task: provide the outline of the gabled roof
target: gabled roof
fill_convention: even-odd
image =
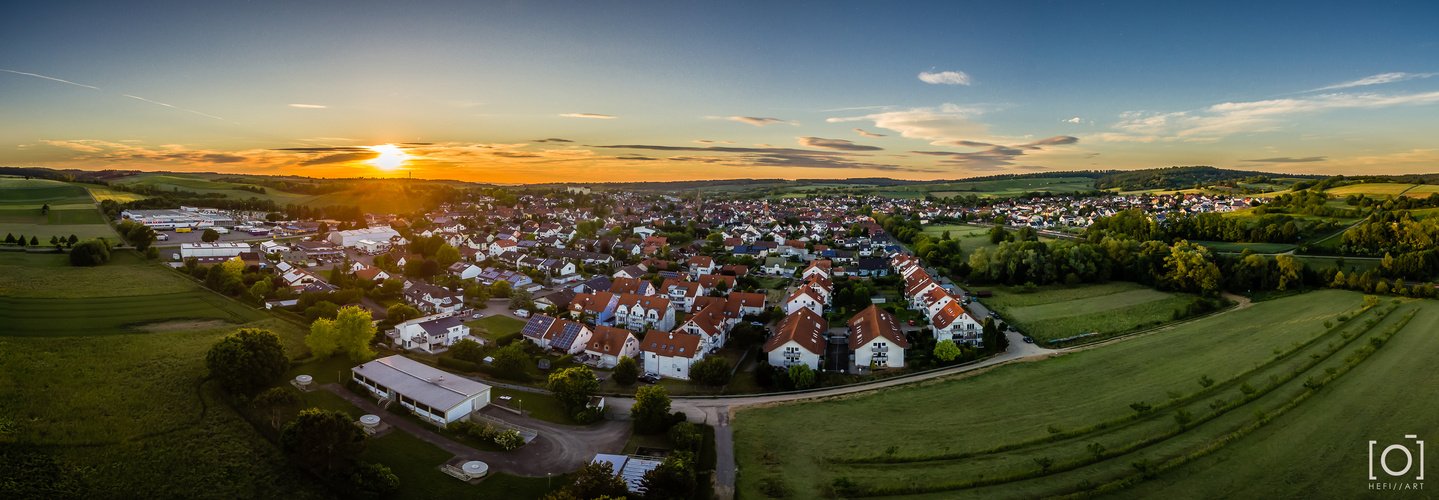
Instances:
[[[808,296],[815,302],[821,304],[825,304],[822,296],[810,286],[803,286],[792,293],[784,300],[784,304],[788,304],[804,296]]]
[[[368,362],[352,369],[354,373],[387,387],[408,398],[439,410],[448,410],[464,402],[474,396],[490,390],[490,386],[436,369],[400,355],[395,355]]]
[[[596,313],[600,313],[609,310],[609,305],[616,296],[609,292],[598,292],[594,293],[577,293],[570,303],[570,309],[576,311],[587,311]]]
[[[667,310],[671,307],[671,303],[669,299],[653,296],[647,296],[632,294],[622,294],[619,298],[619,304],[631,308],[638,306],[648,310],[658,310],[662,311]]]
[[[951,324],[960,318],[969,316],[966,310],[956,301],[952,301],[935,313],[932,322],[933,326],[937,329],[947,328]]]
[[[851,350],[858,349],[876,339],[884,339],[898,347],[908,349],[910,346],[893,315],[874,304],[850,319],[848,325],[851,330],[849,346]]]
[[[649,330],[641,344],[641,351],[652,352],[662,356],[694,358],[700,354],[699,349],[702,338],[699,336],[682,332],[665,332],[657,330]]]
[[[634,334],[628,330],[607,326],[598,326],[586,348],[589,351],[612,354],[619,354],[629,338],[634,338]]]
[[[822,354],[824,350],[825,339],[829,326],[827,320],[805,307],[788,316],[778,325],[775,334],[765,343],[764,352],[774,351],[790,341],[795,341],[802,348],[814,354]]]

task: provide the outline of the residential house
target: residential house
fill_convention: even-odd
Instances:
[[[639,342],[632,331],[606,326],[598,326],[583,352],[596,359],[597,367],[604,369],[613,368],[621,358],[634,357],[639,354]]]
[[[529,319],[525,327],[521,329],[522,338],[531,341],[543,349],[560,351],[569,354],[576,354],[584,350],[593,337],[593,332],[584,324],[562,319],[558,319],[542,314],[534,314]]]
[[[813,286],[803,286],[787,297],[783,303],[783,309],[787,316],[801,309],[807,309],[817,315],[822,315],[826,302]]]
[[[674,328],[675,311],[670,300],[665,298],[628,294],[619,295],[614,317],[616,326],[623,326],[635,331],[650,328],[668,331]]]
[[[786,368],[800,364],[806,365],[815,370],[819,369],[820,363],[827,341],[828,323],[822,316],[806,308],[800,308],[780,322],[774,334],[766,343],[763,349],[771,365]]]
[[[871,368],[904,367],[904,352],[910,345],[893,315],[874,304],[850,319],[848,324],[849,332],[849,348],[854,357],[854,365],[859,368]]]
[[[463,318],[453,313],[443,313],[414,319],[397,324],[389,334],[401,348],[421,351],[431,354],[438,354],[470,334],[470,328],[463,324]]]
[[[643,353],[645,371],[665,377],[689,381],[689,371],[692,364],[702,359],[707,348],[705,341],[701,337],[681,332],[668,332],[657,330],[651,330],[646,333],[640,349]]]
[[[436,313],[453,312],[458,310],[464,306],[463,292],[425,283],[412,282],[411,286],[407,287],[403,292],[406,302],[423,312]]]

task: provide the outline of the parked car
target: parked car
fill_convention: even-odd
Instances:
[[[915,320],[909,320],[908,323],[909,326],[915,326],[916,324]]]
[[[660,379],[659,375],[652,373],[646,373],[641,375],[638,379],[643,382],[647,383],[652,384],[658,383]]]
[[[473,319],[479,319],[485,316],[481,313],[476,313],[473,315]]]
[[[1027,336],[1023,337],[1024,342],[1029,343],[1034,343],[1034,341],[1031,337]]]

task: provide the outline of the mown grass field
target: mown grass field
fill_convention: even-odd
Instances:
[[[143,174],[123,179],[119,182],[126,185],[150,186],[165,190],[173,190],[190,191],[202,194],[217,193],[226,195],[229,199],[248,199],[252,197],[264,200],[271,200],[281,205],[289,203],[302,204],[312,196],[303,194],[285,192],[267,188],[264,194],[237,189],[247,184],[214,181],[201,176],[161,172]]]
[[[197,285],[179,274],[146,264],[142,258],[130,251],[112,252],[112,263],[98,267],[71,267],[68,254],[27,254],[15,252],[0,252],[0,297],[15,297],[29,299],[49,299],[133,296],[182,293],[197,291]]]
[[[1132,282],[1112,282],[1103,284],[1087,284],[1072,288],[1058,286],[1042,288],[1034,293],[1020,293],[1017,287],[992,287],[994,296],[980,301],[988,308],[1000,314],[1002,318],[1040,343],[1095,331],[1104,336],[1151,327],[1172,320],[1174,310],[1183,307],[1193,299],[1191,295],[1162,292]]]
[[[146,332],[148,327],[167,330],[193,329],[197,325],[216,326],[220,323],[242,324],[264,319],[266,314],[205,290],[194,291],[164,294],[77,298],[0,297],[0,324],[7,325],[8,335],[54,337],[114,335]]]
[[[506,316],[498,315],[492,315],[476,320],[466,322],[465,324],[471,328],[473,333],[479,336],[492,340],[496,340],[503,336],[519,332],[525,326],[526,322]]]
[[[1355,407],[1372,403],[1358,391],[1344,396],[1325,386],[1314,393],[1305,383],[1322,385],[1336,376],[1335,391],[1345,384],[1392,387],[1390,398],[1415,397],[1398,408],[1410,410],[1407,422],[1419,422],[1433,412],[1434,374],[1416,365],[1433,356],[1416,356],[1401,343],[1439,349],[1433,336],[1424,335],[1439,315],[1433,302],[1408,302],[1379,319],[1387,304],[1341,323],[1339,316],[1362,308],[1360,294],[1326,290],[1264,302],[1149,335],[1039,361],[1012,363],[965,376],[888,389],[871,394],[744,410],[733,418],[740,498],[765,498],[763,483],[781,481],[793,498],[822,498],[838,478],[846,478],[860,492],[844,497],[883,496],[889,492],[918,493],[903,498],[954,498],[959,497],[1030,498],[1067,494],[1138,475],[1131,463],[1167,464],[1255,425],[1258,409],[1277,419],[1253,435],[1239,435],[1226,447],[1121,494],[1136,495],[1175,477],[1175,486],[1158,493],[1194,498],[1305,496],[1280,490],[1287,484],[1266,471],[1310,466],[1312,456],[1338,462],[1336,467],[1305,472],[1314,484],[1351,485],[1358,489],[1322,491],[1321,496],[1350,497],[1364,494],[1363,470],[1340,458],[1363,452],[1366,442],[1347,438],[1374,428],[1378,433],[1393,428],[1368,426],[1389,416],[1380,399],[1373,402],[1370,420],[1355,421],[1353,412],[1328,412],[1316,404],[1327,399]],[[1398,327],[1415,310],[1420,316],[1367,362],[1368,338]],[[1210,461],[1253,470],[1233,477],[1213,473],[1186,483],[1177,482]],[[1413,376],[1396,369],[1371,377],[1363,372],[1396,357],[1408,357]],[[1287,457],[1282,461],[1234,460],[1238,452]],[[1291,428],[1290,440],[1263,439],[1263,433]],[[1190,426],[1179,426],[1173,416],[1181,407],[1191,414]],[[1138,415],[1129,406],[1142,401],[1157,409]],[[1323,434],[1320,429],[1347,425],[1356,429],[1338,434]],[[1428,381],[1419,395],[1398,388]],[[1431,420],[1406,433],[1437,430]],[[1106,447],[1096,462],[1090,443]],[[1054,469],[1042,469],[1037,460],[1048,459]],[[1340,370],[1359,362],[1350,374]],[[1216,381],[1206,387],[1200,377]]]
[[[967,225],[927,225],[923,227],[925,234],[937,239],[941,238],[945,231],[949,231],[951,238],[960,242],[961,248],[966,255],[982,247],[996,248],[998,245],[990,242],[989,232],[992,228]],[[1051,242],[1053,238],[1040,237],[1040,241]]]
[[[45,203],[55,207],[59,205],[78,204],[89,204],[93,206],[93,201],[85,189],[77,185],[47,180],[6,177],[0,179],[0,207],[10,209],[41,208]]]

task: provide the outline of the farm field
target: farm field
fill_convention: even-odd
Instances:
[[[880,188],[876,188],[874,194],[895,198],[903,198],[907,199],[922,198],[927,194],[938,196],[960,196],[975,195],[983,197],[1006,197],[1015,196],[1028,192],[1050,192],[1054,194],[1088,191],[1093,190],[1094,179],[1085,177],[1064,177],[1060,178],[1040,178],[1006,179],[966,182],[931,183]]]
[[[1418,185],[1413,184],[1382,183],[1361,183],[1331,188],[1325,191],[1331,196],[1344,197],[1353,194],[1383,198],[1381,197],[1398,196],[1405,193]],[[1427,196],[1427,191],[1423,196]]]
[[[999,287],[991,289],[995,296],[981,300],[984,305],[998,313],[1008,322],[1040,343],[1096,331],[1100,337],[1151,327],[1171,320],[1175,309],[1183,307],[1193,299],[1191,295],[1162,292],[1131,282],[1112,282],[1104,284],[1086,284],[1074,288],[1047,287],[1033,293],[1019,293],[1016,287]]]
[[[1435,412],[1434,402],[1439,395],[1439,374],[1428,360],[1439,352],[1439,336],[1414,334],[1439,330],[1439,310],[1427,302],[1401,334],[1347,376],[1327,385],[1317,397],[1246,438],[1252,445],[1234,446],[1124,492],[1121,496],[1137,498],[1260,498],[1264,497],[1349,498],[1367,495],[1367,441],[1374,440],[1387,444],[1404,444],[1404,435],[1433,436],[1439,426],[1430,416]],[[1415,497],[1396,491],[1394,497]]]
[[[144,259],[129,251],[112,252],[112,261],[104,266],[91,268],[70,266],[67,254],[28,254],[16,252],[0,252],[0,297],[11,297],[27,299],[56,299],[128,296],[187,293],[197,291],[198,287],[183,276],[145,263]],[[11,311],[0,311],[3,315]]]
[[[248,199],[252,197],[264,200],[271,200],[281,205],[289,203],[303,204],[311,195],[284,192],[268,188],[264,194],[237,189],[245,184],[213,181],[200,176],[170,173],[147,173],[125,178],[119,182],[126,185],[150,186],[165,190],[173,190],[190,191],[202,194],[215,193],[223,194],[232,199]]]
[[[1247,249],[1252,250],[1257,253],[1282,253],[1294,249],[1296,245],[1283,243],[1253,243],[1231,242],[1224,242],[1197,240],[1190,240],[1190,243],[1200,245],[1219,252],[1229,252],[1240,253]]]
[[[166,332],[86,336],[94,329],[82,324],[83,331],[51,330],[47,336],[13,336],[15,319],[2,320],[8,326],[0,332],[7,362],[0,364],[0,417],[14,429],[0,436],[0,446],[16,445],[54,456],[66,465],[83,468],[92,498],[152,497],[183,498],[326,498],[330,494],[288,466],[278,451],[224,403],[225,397],[211,384],[203,384],[205,351],[218,339],[242,326],[273,330],[286,339],[289,353],[303,355],[303,331],[296,325],[256,313],[247,324]],[[168,270],[142,263],[138,257],[122,257],[106,266],[80,269],[56,266],[55,255],[0,255],[0,279],[25,286],[4,288],[5,300],[59,300],[81,303],[91,299],[58,299],[54,297],[93,297],[97,294],[139,291],[148,280],[165,289],[176,289]],[[49,273],[69,272],[70,279],[37,279],[33,286],[13,271],[30,267]],[[52,313],[63,324],[72,324],[68,318],[84,311],[78,307]],[[3,314],[15,315],[15,306],[3,305]]]
[[[0,178],[0,233],[37,237],[42,245],[47,244],[52,235],[67,239],[72,234],[82,239],[106,237],[119,241],[98,210],[85,188],[72,184],[38,179]],[[46,205],[50,207],[49,213],[42,213],[42,208]]]
[[[1350,456],[1349,452],[1332,453],[1334,440],[1312,432],[1316,425],[1353,425],[1349,414],[1329,413],[1304,406],[1335,397],[1328,387],[1311,393],[1302,381],[1330,377],[1325,368],[1340,366],[1372,349],[1366,339],[1401,326],[1411,311],[1421,316],[1398,333],[1395,342],[1415,342],[1439,313],[1431,302],[1410,302],[1382,306],[1341,322],[1340,315],[1353,315],[1362,308],[1361,294],[1326,290],[1259,303],[1146,336],[1037,361],[1012,363],[966,376],[882,390],[864,395],[742,410],[733,420],[740,497],[764,497],[762,483],[781,481],[793,498],[823,498],[838,478],[845,478],[857,492],[845,498],[915,493],[904,498],[954,498],[958,496],[1029,498],[1065,494],[1136,475],[1130,462],[1167,463],[1255,422],[1255,409],[1274,416],[1295,398],[1313,396],[1296,411],[1276,417],[1276,423],[1211,455],[1216,462],[1243,451],[1288,455],[1288,464],[1304,464],[1303,453]],[[1226,496],[1220,491],[1240,491],[1238,497],[1266,496],[1263,489],[1284,486],[1257,480],[1265,462],[1229,460],[1229,467],[1253,467],[1254,481],[1229,481],[1221,474],[1195,479],[1212,483],[1186,495],[1181,484],[1170,490],[1182,497]],[[1364,379],[1361,371],[1408,352],[1386,346],[1335,384],[1403,385],[1381,378]],[[1289,438],[1313,441],[1314,448],[1303,451],[1255,437],[1280,427],[1295,431]],[[1140,486],[1148,487],[1201,469],[1196,461]],[[1434,398],[1412,397],[1413,417],[1428,418]],[[1179,427],[1172,418],[1179,407],[1191,413],[1193,425]],[[1136,414],[1129,406],[1142,401],[1156,408],[1152,413]],[[1419,381],[1430,380],[1427,391],[1434,392],[1431,374],[1414,365]],[[1105,460],[1095,461],[1090,442],[1104,445]],[[864,427],[864,439],[835,439]],[[1055,470],[1041,471],[1037,459],[1049,459]],[[1364,488],[1362,469],[1356,469],[1356,488]],[[1388,413],[1375,404],[1375,421]],[[1361,395],[1344,401],[1369,405]],[[1253,392],[1240,391],[1241,382],[1254,385]],[[1434,430],[1433,423],[1414,428],[1421,432]],[[1364,442],[1354,441],[1356,453],[1362,453]],[[1356,493],[1332,493],[1326,496],[1351,497]],[[1415,364],[1430,356],[1413,356]],[[1204,376],[1216,382],[1196,383]]]
[[[76,298],[0,297],[0,324],[7,325],[8,335],[50,337],[111,335],[141,333],[159,330],[190,330],[198,327],[248,323],[265,318],[265,314],[203,289],[169,294]]]
[[[96,201],[113,200],[119,203],[123,203],[147,199],[148,197],[143,195],[112,189],[104,186],[92,185],[87,185],[87,188],[92,196]]]

